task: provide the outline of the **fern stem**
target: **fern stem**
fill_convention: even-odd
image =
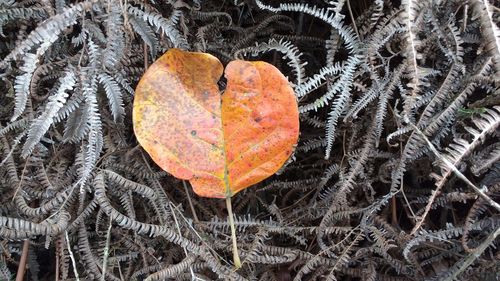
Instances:
[[[232,208],[231,197],[227,197],[226,199],[226,203],[228,214],[229,222],[231,229],[232,244],[233,252],[233,261],[236,268],[241,268],[241,263],[237,247],[236,232],[233,213]]]

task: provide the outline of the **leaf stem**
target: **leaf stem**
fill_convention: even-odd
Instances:
[[[232,245],[233,257],[233,261],[236,268],[241,268],[241,263],[237,247],[236,232],[233,214],[232,209],[231,197],[226,197],[226,203],[228,214],[229,222],[231,229]]]

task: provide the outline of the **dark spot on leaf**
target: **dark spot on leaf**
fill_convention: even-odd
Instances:
[[[259,122],[263,119],[261,117],[257,117],[255,118],[254,119],[255,122]]]
[[[196,130],[192,130],[191,133],[192,136],[196,136],[197,133]]]

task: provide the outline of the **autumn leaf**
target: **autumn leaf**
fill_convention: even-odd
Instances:
[[[236,60],[229,63],[225,70],[227,86],[222,96],[217,84],[223,73],[223,67],[219,60],[210,54],[182,51],[178,49],[171,49],[150,66],[137,86],[134,102],[133,115],[134,131],[139,142],[152,158],[161,168],[180,179],[189,180],[194,190],[199,196],[215,198],[229,198],[238,192],[274,174],[290,156],[297,141],[299,132],[298,108],[295,96],[287,80],[277,68],[265,62]]]

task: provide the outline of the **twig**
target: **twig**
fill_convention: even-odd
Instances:
[[[350,2],[351,1],[347,0],[347,5],[350,17],[351,17],[352,22],[354,30],[358,37],[359,38],[361,39],[356,25],[354,16],[353,15],[351,7]]]
[[[24,280],[24,276],[26,268],[26,263],[28,255],[29,247],[29,241],[30,240],[26,239],[23,244],[22,254],[21,257],[18,268],[16,277],[16,281],[20,281]]]
[[[65,237],[67,244],[69,254],[72,262],[73,270],[75,275],[75,279],[78,281],[80,281],[78,272],[76,267],[76,263],[74,255],[71,249],[71,245],[70,244],[68,234],[66,230],[65,233]]]
[[[468,11],[469,5],[467,4],[466,3],[464,7],[463,18],[463,23],[461,31],[464,32],[466,30],[468,17]]]
[[[112,220],[110,216],[109,220],[109,224],[106,237],[106,244],[105,244],[103,261],[102,272],[101,280],[104,281],[107,268],[107,264],[109,253],[109,248],[111,232],[112,224]]]
[[[56,259],[55,276],[56,274],[55,279],[56,277],[55,281],[59,281],[60,269],[60,247],[56,245]]]
[[[217,258],[223,261],[227,264],[229,264],[229,263],[224,257],[220,255],[211,247],[209,243],[207,243],[206,238],[203,238],[198,232],[187,219],[179,209],[178,207],[171,202],[169,202],[169,205],[177,211],[177,212],[183,220],[186,226],[196,235],[203,245],[209,249]]]
[[[199,219],[198,218],[194,207],[188,190],[187,185],[184,179],[183,182],[182,180],[183,185],[188,201],[193,217],[194,221],[197,223],[199,223]]]
[[[180,237],[181,236],[182,236],[180,229],[179,223],[177,219],[177,217],[175,213],[174,209],[173,209],[171,204],[169,204],[169,206],[171,210],[176,226],[177,231]],[[193,270],[191,265],[189,266],[191,277],[191,279],[194,280],[196,279],[196,277]],[[189,255],[185,247],[183,247],[184,252],[187,259],[189,256]],[[184,184],[184,181],[183,182]],[[185,187],[185,184],[184,185]]]
[[[148,49],[147,49],[148,47],[146,43],[144,41],[143,44],[143,48],[144,64],[144,70],[145,72],[148,68],[149,67],[148,62]],[[144,0],[144,5],[148,4],[147,3],[147,2],[148,1]]]
[[[15,191],[14,195],[12,197],[12,202],[14,201],[16,197],[18,192],[21,188],[22,183],[24,178],[25,170],[26,172],[27,165],[30,160],[30,157],[28,157],[25,161],[25,162],[21,175],[20,179]]]
[[[500,204],[497,203],[479,188],[476,186],[457,169],[454,164],[441,155],[441,154],[428,139],[424,133],[412,123],[408,122],[411,127],[419,134],[420,134],[431,150],[439,160],[440,160],[447,166],[461,179],[477,193],[481,197],[487,202],[499,211],[500,211]],[[417,232],[423,223],[431,208],[433,202],[437,196],[440,190],[434,190],[425,209],[425,210],[420,219],[411,231],[411,235]]]
[[[396,201],[396,197],[393,196],[391,199],[391,222],[393,226],[397,226],[398,222],[397,221],[397,210]]]
[[[394,194],[395,197],[397,193],[401,192],[401,193],[406,204],[407,210],[405,209],[408,217],[408,211],[412,214],[412,218],[416,219],[416,216],[407,197],[405,193],[404,188],[403,180],[401,180],[400,183],[400,187],[398,191]],[[401,128],[400,117],[395,111],[392,107],[388,107],[393,117],[394,122],[396,123],[398,128]],[[403,145],[401,140],[399,145],[400,149],[400,157],[402,157],[403,153]],[[396,107],[398,103],[398,101],[397,100],[395,106]],[[394,204],[397,200],[393,200]],[[397,221],[397,216],[396,219]]]

